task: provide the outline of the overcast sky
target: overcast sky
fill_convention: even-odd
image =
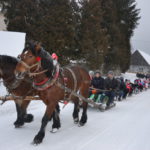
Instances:
[[[137,8],[140,8],[141,9],[141,13],[140,14],[141,18],[139,22],[140,23],[136,30],[135,29],[134,35],[132,39],[132,46],[134,50],[139,49],[146,52],[150,54],[150,0],[136,0],[137,2]]]

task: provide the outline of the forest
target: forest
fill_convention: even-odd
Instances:
[[[0,4],[1,10],[5,17],[5,22],[7,26],[7,30],[10,31],[24,32],[27,34],[26,41],[32,40],[41,42],[44,48],[51,53],[55,52],[59,57],[59,61],[63,66],[71,62],[69,61],[74,61],[78,63],[85,63],[90,69],[94,70],[99,69],[103,72],[107,72],[109,70],[120,70],[120,72],[124,72],[128,69],[130,64],[131,48],[130,40],[134,33],[134,29],[138,26],[138,22],[140,18],[140,9],[137,8],[136,0],[68,0],[0,0]]]

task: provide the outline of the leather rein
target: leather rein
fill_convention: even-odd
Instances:
[[[34,71],[38,71],[41,67],[41,61],[39,61],[31,66],[27,65],[26,63],[21,60],[20,60],[19,64],[20,63],[24,66],[25,66],[26,69],[27,67],[27,72],[29,76],[29,77],[33,77],[44,73],[48,71],[49,70],[45,70],[38,72],[33,72],[33,74],[30,70],[35,67],[37,66],[37,69]]]

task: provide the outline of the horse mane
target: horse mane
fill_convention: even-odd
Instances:
[[[2,66],[2,62],[4,64],[10,63],[16,65],[18,62],[17,58],[11,56],[5,55],[0,55],[0,61]]]
[[[47,77],[52,77],[52,74],[54,69],[53,60],[50,54],[42,47],[41,48],[38,52],[35,50],[35,46],[36,46],[34,42],[28,42],[26,45],[25,50],[24,48],[23,53],[26,51],[31,50],[32,54],[37,57],[39,57],[37,56],[41,57],[41,65],[44,70],[49,70],[45,73]]]
[[[54,69],[53,60],[50,54],[42,48],[39,53],[38,56],[42,57],[41,58],[41,63],[42,67],[44,70],[48,70],[45,74],[49,77],[51,77]]]
[[[32,54],[36,56],[37,54],[35,50],[35,44],[34,43],[30,41],[31,42],[27,42],[25,46],[25,48],[24,48],[22,53],[24,53],[29,50],[31,50]]]

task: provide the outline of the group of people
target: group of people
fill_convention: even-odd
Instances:
[[[144,89],[148,89],[150,86],[150,79],[136,79],[133,84],[130,80],[126,79],[124,81],[124,78],[122,77],[115,78],[114,73],[113,71],[109,71],[106,78],[102,77],[101,73],[98,71],[95,72],[91,71],[90,70],[89,74],[91,78],[91,84],[89,92],[89,98],[93,100],[94,102],[102,104],[104,103],[106,104],[106,108],[105,109],[115,106],[114,100],[122,101],[120,100],[125,99],[126,99],[127,96],[131,96],[134,92],[136,94],[144,90]]]

